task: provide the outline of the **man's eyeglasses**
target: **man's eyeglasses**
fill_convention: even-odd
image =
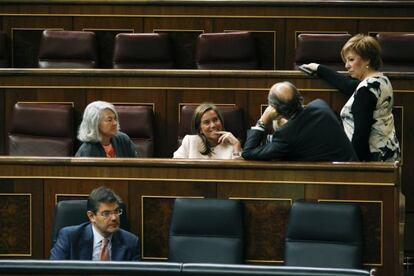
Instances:
[[[107,219],[113,216],[113,215],[118,216],[122,215],[123,214],[123,210],[121,209],[117,209],[113,211],[105,211],[101,212],[101,214],[100,215],[106,219]]]

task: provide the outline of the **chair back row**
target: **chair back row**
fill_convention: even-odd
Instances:
[[[198,69],[243,69],[248,70],[260,68],[255,41],[251,33],[247,32],[232,32],[228,33],[208,33],[200,34],[196,42],[196,65]],[[45,30],[42,34],[38,58],[38,67],[43,68],[98,68],[99,64],[96,38],[94,32]],[[113,68],[120,69],[138,68],[143,69],[173,69],[175,63],[172,43],[167,33],[119,33],[115,38],[113,61]],[[341,48],[352,35],[346,33],[302,33],[297,36],[294,67],[306,63],[315,62],[324,64],[336,70],[344,70],[344,65],[340,55]],[[392,32],[380,32],[375,35],[382,49],[382,58],[384,62],[383,71],[414,71],[414,42],[414,33]],[[6,35],[0,31],[0,67],[10,67]]]
[[[16,103],[13,108],[13,112],[8,134],[8,141],[7,154],[14,156],[73,156],[75,143],[74,118],[74,110],[72,104],[48,103]],[[138,149],[140,157],[154,157],[155,135],[155,120],[152,106],[146,105],[138,105],[126,104],[115,104],[119,119],[121,130],[129,136]],[[245,138],[246,132],[243,113],[241,109],[234,105],[216,105],[222,114],[226,129],[243,142]],[[180,144],[184,136],[191,133],[191,122],[192,116],[197,104],[186,104],[181,107],[180,114],[180,119],[178,135],[178,144]]]
[[[13,112],[7,137],[8,145],[6,150],[8,155],[17,156],[74,156],[75,137],[74,122],[74,112],[72,104],[46,103],[16,103],[13,108]],[[140,156],[145,157],[153,156],[154,148],[154,116],[152,107],[139,105],[128,105],[115,105],[117,110],[122,131],[129,135],[131,139],[138,148]]]
[[[314,62],[326,65],[336,70],[346,70],[340,54],[342,48],[351,35],[347,33],[337,34],[319,34],[303,33],[298,36],[295,54],[295,67],[304,64]],[[383,71],[398,71],[405,72],[414,71],[414,51],[411,50],[414,48],[414,33],[390,32],[384,32],[382,33],[377,33],[375,37],[382,49]]]
[[[360,207],[352,203],[321,203],[296,201],[290,211],[285,240],[285,265],[290,266],[349,268],[358,269],[362,267],[362,217]],[[244,264],[244,208],[241,201],[226,199],[211,199],[177,198],[174,204],[172,217],[169,232],[169,262],[200,263]],[[75,225],[88,221],[86,217],[86,200],[63,200],[56,205],[52,241],[55,242],[59,231],[64,226]],[[128,225],[124,214],[121,218],[121,227],[127,229]]]
[[[237,32],[233,33],[215,33],[199,34],[196,45],[196,64],[198,69],[258,69],[258,63],[256,55],[256,50],[253,38],[249,32]],[[98,57],[95,32],[68,31],[44,30],[42,34],[39,53],[38,67],[43,68],[98,68]],[[171,42],[167,33],[118,33],[115,38],[113,61],[113,68],[120,69],[129,69],[133,68],[146,69],[174,69],[174,56]]]

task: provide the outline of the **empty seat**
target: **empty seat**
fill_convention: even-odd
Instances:
[[[41,68],[94,68],[98,67],[98,60],[96,38],[94,32],[72,31],[64,31],[46,30],[42,33],[39,51],[38,62],[38,66]]]
[[[138,153],[140,157],[154,157],[154,115],[153,108],[150,106],[141,105],[115,104],[115,107],[119,117],[119,121],[121,130],[129,136],[138,149]]]
[[[0,32],[0,68],[10,67],[9,61],[11,60],[9,58],[8,43],[6,34],[4,32]]]
[[[402,72],[407,71],[414,72],[414,33],[408,33],[396,32],[390,33],[385,32],[383,33],[378,33],[376,37],[382,49],[383,71],[400,71]]]
[[[230,33],[208,33],[200,34],[196,43],[196,64],[198,69],[232,69],[236,70],[239,69],[246,70],[259,68],[254,38],[252,36],[250,32],[234,32]]]
[[[243,237],[243,212],[242,203],[236,200],[202,199],[191,199],[177,198],[175,202],[172,217],[169,235],[169,261],[174,262],[213,263],[220,263],[239,264],[243,262],[243,252],[244,248]]]
[[[223,105],[217,104],[216,106],[222,115],[224,122],[224,126],[225,130],[231,132],[234,136],[240,140],[241,144],[243,144],[245,140],[246,136],[246,129],[244,119],[243,110],[234,105]],[[181,106],[179,123],[178,132],[178,144],[181,145],[182,140],[186,134],[187,135],[192,134],[191,127],[193,114],[198,105],[199,104],[188,104]]]
[[[295,202],[291,209],[288,222],[285,240],[285,265],[292,266],[324,267],[339,268],[362,268],[362,218],[361,211],[358,205],[345,203],[325,203]]]
[[[352,36],[349,34],[316,34],[302,33],[297,38],[297,45],[295,55],[295,69],[298,65],[314,62],[319,63],[330,67],[335,70],[345,70],[344,62],[342,60],[340,53],[343,46]]]
[[[73,156],[74,140],[73,108],[72,104],[36,103],[16,103],[13,108],[12,119],[8,134],[8,143],[7,154],[15,156]]]
[[[169,69],[174,67],[173,57],[171,45],[168,34],[148,33],[118,33],[115,38],[115,46],[113,60],[113,68],[131,68],[154,69]]]
[[[55,207],[55,214],[53,223],[52,236],[52,247],[57,239],[59,231],[63,228],[67,226],[78,225],[83,223],[89,221],[87,214],[87,199],[82,199],[80,200],[63,200],[59,201]],[[129,230],[129,227],[125,212],[124,213],[120,218],[120,226],[122,229]],[[119,206],[125,211],[125,205]]]

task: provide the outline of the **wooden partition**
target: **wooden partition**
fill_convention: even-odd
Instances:
[[[200,33],[242,31],[252,32],[256,42],[261,70],[293,69],[297,36],[302,33],[364,33],[374,35],[379,32],[414,32],[414,0],[386,0],[380,1],[348,0],[344,1],[330,0],[306,0],[302,1],[272,0],[218,0],[104,0],[3,0],[0,6],[0,30],[4,31],[10,39],[10,53],[13,66],[23,68],[37,67],[37,59],[41,32],[45,29],[88,31],[94,31],[97,35],[99,52],[100,68],[111,68],[115,34],[122,32],[169,33],[173,44],[176,69],[195,69],[195,39]]]
[[[118,159],[7,157],[0,157],[0,213],[3,233],[0,237],[0,257],[47,258],[49,253],[55,203],[60,200],[86,197],[93,188],[103,185],[113,188],[125,201],[132,232],[141,237],[141,251],[143,260],[165,260],[168,255],[168,232],[171,216],[173,200],[178,197],[217,198],[239,199],[244,203],[246,240],[245,261],[250,263],[283,265],[284,236],[289,210],[293,202],[300,199],[333,202],[354,202],[360,205],[363,213],[364,245],[364,263],[366,267],[376,267],[381,275],[400,275],[402,267],[402,241],[404,198],[400,192],[400,168],[398,163],[316,163],[232,161],[222,161],[214,160],[200,161],[168,159]]]

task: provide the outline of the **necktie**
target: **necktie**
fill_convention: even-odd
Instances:
[[[109,259],[109,255],[108,244],[109,240],[107,239],[103,239],[101,245],[101,247],[100,260],[104,261],[108,261]]]

